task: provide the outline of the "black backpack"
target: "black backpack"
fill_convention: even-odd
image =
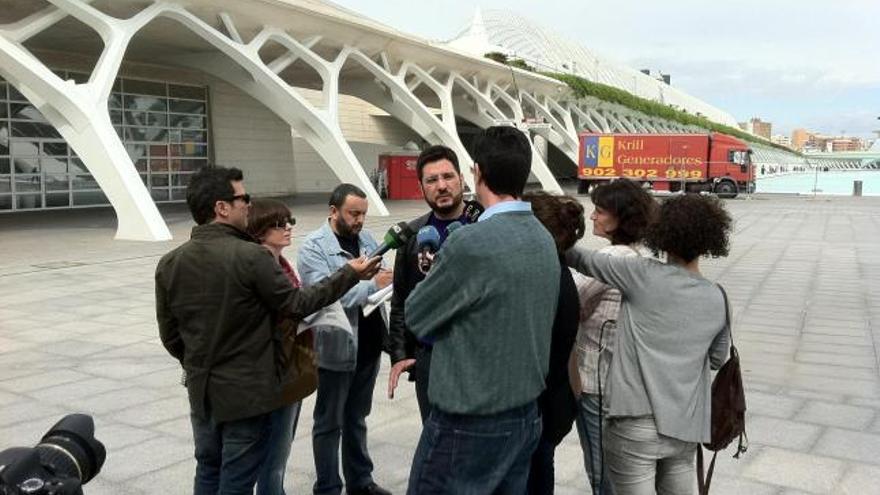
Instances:
[[[717,373],[713,381],[711,395],[711,442],[705,443],[697,449],[697,466],[698,486],[700,495],[708,494],[718,451],[723,450],[738,437],[738,445],[733,458],[737,458],[748,449],[748,439],[745,429],[745,419],[746,403],[738,352],[733,343],[731,327],[731,313],[727,295],[723,288],[719,285],[725,304],[726,319],[724,331],[727,331],[730,337],[730,357]],[[708,471],[704,475],[703,458],[703,448],[714,452]]]

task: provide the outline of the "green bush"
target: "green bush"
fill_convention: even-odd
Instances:
[[[616,103],[644,114],[687,125],[693,125],[712,131],[734,136],[747,141],[779,149],[791,153],[800,154],[788,148],[757,137],[736,128],[714,122],[701,115],[693,115],[668,105],[636,96],[624,90],[603,84],[590,81],[574,75],[548,72],[542,72],[546,76],[551,77],[566,83],[578,98],[591,96],[607,102]]]

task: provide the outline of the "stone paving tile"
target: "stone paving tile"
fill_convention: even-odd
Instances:
[[[880,467],[857,464],[848,469],[843,478],[837,487],[835,487],[834,492],[843,495],[859,495],[872,493],[876,493],[880,487]]]
[[[797,421],[801,421],[856,430],[862,430],[866,428],[874,417],[876,413],[872,409],[840,404],[817,402],[811,402],[804,407],[794,419]]]
[[[838,429],[829,429],[819,439],[812,452],[834,457],[874,464],[880,464],[880,455],[878,455],[878,446],[880,446],[880,435],[868,433]]]
[[[164,421],[181,417],[188,417],[188,410],[189,404],[187,398],[181,394],[181,396],[173,397],[132,407],[128,409],[116,412],[111,415],[112,418],[119,422],[131,425],[144,427],[150,425],[154,425]]]
[[[117,450],[114,456],[108,456],[103,470],[101,474],[102,478],[113,481],[125,481],[170,466],[178,464],[182,461],[192,458],[193,452],[192,443],[169,437],[161,436],[131,445]]]
[[[783,419],[754,415],[750,415],[747,420],[747,430],[751,442],[769,446],[807,452],[819,437],[822,431],[821,427],[800,421],[792,421]],[[749,455],[753,454],[750,449]]]
[[[13,392],[29,392],[51,387],[60,384],[82,381],[93,377],[92,376],[72,370],[60,370],[56,371],[48,371],[34,375],[20,377],[0,382],[0,389]]]
[[[831,493],[831,490],[842,476],[845,468],[844,463],[840,460],[781,449],[766,448],[750,463],[743,476],[757,481],[789,488],[804,490],[814,493]]]

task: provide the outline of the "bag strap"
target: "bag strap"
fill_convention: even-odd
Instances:
[[[709,467],[708,472],[704,472],[704,466],[703,449],[702,445],[697,444],[697,465],[698,487],[698,491],[699,495],[708,495],[713,474],[717,455],[717,452],[714,452]]]
[[[720,284],[716,284],[722,294],[724,302],[725,310],[725,325],[723,331],[727,331],[730,341],[731,350],[730,351],[730,355],[738,354],[734,345],[732,333],[732,327],[731,322],[732,320],[731,309],[726,291]]]

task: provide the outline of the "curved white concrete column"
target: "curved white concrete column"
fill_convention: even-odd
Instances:
[[[116,239],[157,241],[170,239],[171,235],[110,121],[107,101],[126,48],[132,36],[162,10],[162,5],[152,5],[130,19],[121,20],[110,17],[82,2],[71,0],[51,0],[56,8],[45,9],[22,22],[0,29],[0,73],[34,104],[63,137],[82,160],[107,197],[117,216]],[[72,81],[63,81],[24,48],[21,43],[48,28],[68,15],[72,15],[99,33],[106,46],[87,83],[77,85]]]
[[[366,192],[368,201],[375,213],[382,216],[388,216],[388,210],[346,141],[338,123],[338,74],[344,60],[344,53],[333,62],[327,62],[282,30],[271,28],[265,28],[247,44],[239,43],[234,36],[226,36],[180,6],[175,4],[165,6],[162,16],[175,20],[219,50],[222,55],[216,54],[207,55],[201,54],[175,58],[179,62],[184,62],[232,84],[256,99],[294,128],[314,149],[342,182],[348,182],[359,186]],[[261,60],[258,52],[267,41],[275,41],[316,69],[323,80],[323,108],[316,108]]]

